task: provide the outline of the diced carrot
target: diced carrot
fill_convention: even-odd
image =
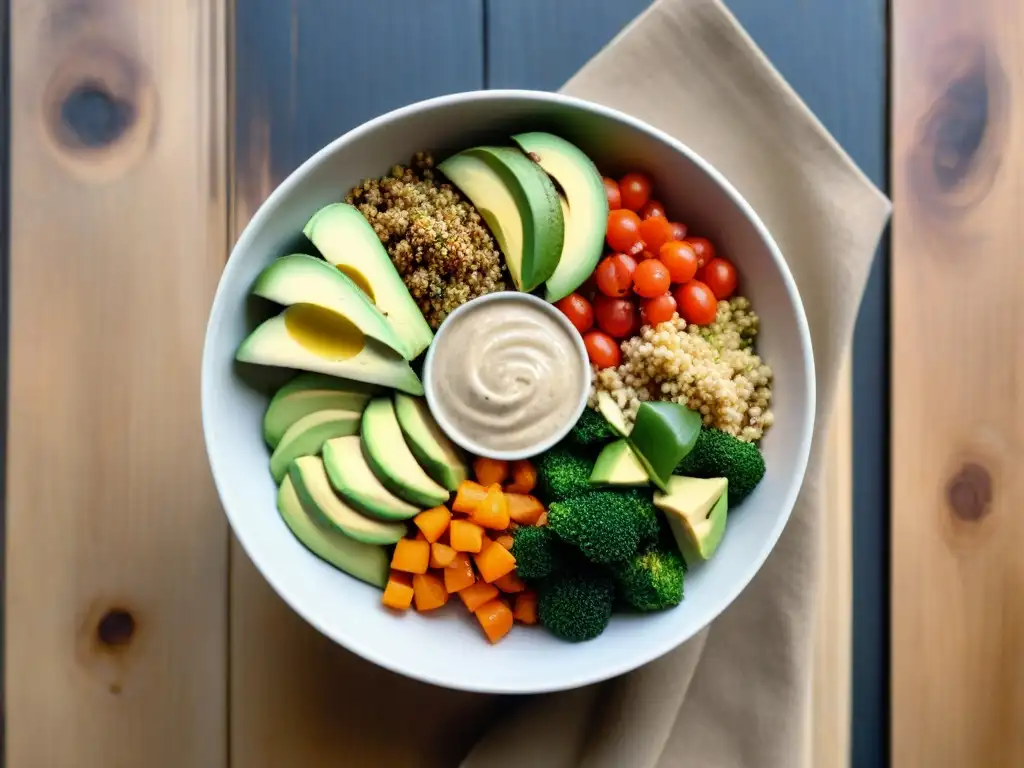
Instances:
[[[513,536],[506,534],[502,535],[497,537],[494,541],[508,550],[511,550],[514,542]]]
[[[535,624],[537,621],[537,596],[535,592],[531,591],[523,591],[515,596],[515,601],[513,615],[516,620],[526,624]]]
[[[476,577],[469,554],[460,552],[455,554],[451,564],[443,570],[445,589],[450,593],[460,592],[476,583]]]
[[[526,584],[517,574],[514,570],[497,579],[493,582],[502,592],[509,593],[518,593],[526,590]]]
[[[506,529],[510,521],[507,500],[499,484],[492,484],[488,488],[485,498],[476,508],[471,515],[471,520],[485,528],[501,531]]]
[[[513,624],[513,613],[502,599],[492,599],[475,610],[474,613],[489,641],[493,644],[502,639],[510,630]]]
[[[510,493],[529,494],[535,489],[537,482],[537,473],[535,468],[529,460],[517,460],[512,463],[511,469],[512,481],[506,488],[506,492]]]
[[[424,511],[415,516],[413,521],[426,540],[432,543],[438,541],[447,528],[451,519],[451,514],[445,506],[439,506]]]
[[[536,526],[544,526],[548,524],[548,515],[546,510],[541,512],[541,513],[534,524]]]
[[[440,578],[432,574],[418,574],[413,577],[413,585],[416,610],[421,612],[435,609],[444,606],[448,599],[448,593]]]
[[[446,568],[452,563],[457,553],[449,546],[439,542],[436,542],[431,545],[431,552],[429,564],[430,568]]]
[[[391,571],[381,602],[386,606],[398,610],[407,610],[411,605],[414,593],[412,578],[409,574],[398,571]]]
[[[498,460],[487,458],[477,458],[473,460],[473,469],[477,482],[486,487],[495,484],[502,485],[509,476],[509,462],[502,460]]]
[[[467,480],[460,483],[457,490],[456,496],[452,504],[453,511],[465,514],[471,514],[479,504],[485,498],[487,491],[486,487],[475,482]]]
[[[478,571],[483,580],[490,583],[512,571],[515,567],[515,559],[511,553],[503,547],[495,543],[491,543],[478,554],[474,555],[474,560]]]
[[[524,494],[506,492],[509,516],[511,520],[523,525],[535,525],[540,515],[545,512],[544,506],[536,497]]]
[[[430,546],[429,542],[410,539],[401,539],[396,544],[391,563],[391,567],[395,570],[416,574],[425,574],[428,568],[430,553]]]
[[[459,591],[459,595],[470,612],[474,612],[477,608],[498,596],[499,592],[495,586],[482,581],[478,581],[473,584]]]
[[[450,525],[450,545],[455,551],[476,553],[481,551],[483,544],[483,529],[477,524],[468,520],[454,519]]]

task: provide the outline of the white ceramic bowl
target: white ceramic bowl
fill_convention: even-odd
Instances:
[[[370,121],[335,140],[300,166],[265,201],[239,238],[220,281],[208,325],[202,368],[202,410],[206,444],[213,476],[232,529],[249,557],[278,594],[311,625],[348,649],[392,671],[446,687],[483,692],[528,693],[566,689],[606,679],[634,669],[662,655],[696,634],[727,608],[759,570],[787,522],[803,479],[812,436],[815,388],[810,336],[798,292],[782,254],[753,210],[721,174],[676,139],[622,113],[566,96],[529,91],[485,91],[450,95],[407,106]],[[757,350],[774,371],[773,404],[776,421],[761,444],[768,472],[754,493],[730,514],[726,535],[713,559],[688,573],[683,603],[674,609],[647,615],[616,615],[600,638],[580,644],[561,642],[540,628],[518,628],[495,647],[486,642],[474,620],[456,606],[433,615],[393,615],[380,606],[380,592],[318,560],[295,539],[278,515],[261,423],[270,390],[266,377],[273,371],[235,363],[234,352],[256,322],[247,294],[264,265],[302,243],[301,229],[315,209],[338,200],[361,179],[385,174],[391,166],[426,148],[442,155],[486,141],[504,141],[514,131],[547,129],[577,143],[609,177],[634,169],[649,172],[672,219],[686,222],[693,232],[707,236],[738,265],[742,289],[762,319]]]

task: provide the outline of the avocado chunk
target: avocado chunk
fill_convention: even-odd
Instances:
[[[303,417],[321,410],[347,410],[361,413],[371,396],[379,392],[381,388],[360,382],[312,373],[300,373],[289,381],[274,394],[264,415],[263,427],[265,440],[272,449],[276,447],[289,427]]]
[[[519,150],[514,148],[483,146],[466,150],[448,158],[438,165],[438,169],[471,201],[492,231],[505,258],[508,269],[518,290],[530,292],[549,279],[557,267],[564,240],[564,218],[557,190],[547,174]]]
[[[416,460],[402,434],[392,401],[387,396],[372,399],[364,411],[361,434],[363,452],[373,472],[389,491],[411,503],[427,507],[433,507],[445,503],[449,497],[449,492],[430,478]]]
[[[604,417],[614,432],[623,437],[628,437],[631,430],[629,425],[622,410],[608,392],[603,390],[598,392],[597,397],[597,402],[598,410]]]
[[[598,456],[589,479],[590,484],[595,485],[628,486],[647,486],[650,482],[646,470],[637,458],[626,440],[621,439],[604,446]]]
[[[239,346],[235,359],[241,362],[305,370],[393,388],[416,395],[423,395],[422,384],[407,361],[392,349],[364,335],[344,317],[312,305],[300,304],[290,307],[259,325]]]
[[[681,553],[688,564],[693,564],[710,559],[724,536],[728,509],[728,481],[724,478],[700,478],[673,476],[668,483],[668,491],[654,495],[654,505],[664,511]]]
[[[253,288],[253,294],[282,305],[308,304],[324,308],[344,317],[366,335],[390,347],[407,359],[412,359],[405,344],[382,313],[352,279],[323,260],[306,254],[295,253],[277,259],[260,274]]]
[[[331,485],[342,498],[363,513],[385,520],[407,520],[419,513],[421,508],[408,503],[389,492],[372,471],[363,454],[359,435],[352,435],[328,440],[322,447],[322,458]]]
[[[641,403],[632,429],[629,434],[630,445],[654,484],[664,491],[668,490],[667,484],[676,466],[694,447],[702,425],[701,415],[680,404],[668,401],[652,401]]]
[[[318,454],[326,441],[333,438],[357,434],[361,417],[361,412],[342,410],[326,410],[309,414],[298,421],[289,428],[270,457],[270,469],[275,482],[280,484],[288,473],[288,469],[292,461],[301,456]]]
[[[395,410],[399,425],[414,456],[420,464],[437,483],[450,491],[456,491],[460,483],[468,479],[468,467],[465,459],[461,452],[442,432],[431,415],[425,399],[395,393]]]
[[[299,542],[315,555],[340,570],[371,585],[384,589],[389,573],[390,563],[386,550],[380,546],[359,542],[338,531],[317,525],[299,501],[290,477],[286,476],[279,489],[277,499],[278,510],[284,522]]]
[[[363,291],[387,319],[388,323],[403,342],[409,359],[414,359],[428,347],[433,338],[433,332],[415,302],[373,228],[358,209],[346,203],[334,203],[321,208],[305,225],[303,232],[323,256],[326,262],[345,274]]]
[[[404,537],[407,532],[406,525],[400,522],[388,522],[372,519],[361,514],[339,498],[331,487],[321,458],[317,456],[305,456],[297,459],[290,465],[289,474],[296,493],[302,505],[319,525],[336,530],[357,541],[369,544],[392,544]]]
[[[545,300],[555,302],[575,291],[594,271],[603,252],[609,210],[607,195],[600,172],[590,158],[575,145],[560,137],[547,132],[531,132],[516,135],[512,137],[525,153],[545,171],[560,187],[564,193],[565,229],[564,240],[557,268],[545,284]]]

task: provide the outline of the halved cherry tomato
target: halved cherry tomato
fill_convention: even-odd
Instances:
[[[594,310],[588,300],[578,293],[573,293],[558,301],[555,305],[569,320],[578,331],[582,334],[592,327],[594,320]]]
[[[630,335],[636,320],[636,307],[632,300],[625,298],[613,298],[605,296],[599,296],[595,298],[594,310],[597,323],[600,329],[612,336],[618,338],[624,338]]]
[[[701,237],[688,237],[684,240],[691,245],[698,260],[699,267],[705,266],[709,261],[715,257],[715,250],[713,245],[708,239]]]
[[[619,181],[619,186],[623,207],[635,211],[640,210],[650,199],[652,191],[652,182],[645,174],[635,172],[624,175]]]
[[[646,259],[638,264],[634,279],[634,291],[639,295],[646,298],[652,298],[668,291],[671,283],[670,273],[666,266],[657,259]]]
[[[721,257],[714,257],[701,270],[702,275],[701,279],[709,288],[718,300],[728,299],[736,290],[738,278],[736,269],[732,263]]]
[[[641,223],[640,228],[640,235],[644,242],[645,246],[645,252],[657,255],[662,245],[672,239],[672,226],[663,216],[644,219]]]
[[[603,180],[608,200],[609,210],[615,210],[621,208],[621,196],[618,183],[613,179],[604,176]]]
[[[677,303],[671,293],[667,293],[653,298],[647,299],[642,302],[642,314],[644,324],[654,326],[671,320],[676,311]]]
[[[691,281],[677,288],[674,295],[679,307],[680,315],[689,323],[700,326],[710,324],[715,320],[717,312],[717,303],[711,290],[702,282],[695,280]]]
[[[613,250],[631,255],[636,255],[643,251],[644,245],[640,233],[640,227],[641,221],[638,215],[632,210],[619,209],[610,211],[608,219],[606,238],[609,245]]]
[[[672,283],[685,283],[693,278],[698,268],[697,258],[691,245],[685,241],[671,240],[662,245],[659,251],[659,258],[669,271]]]
[[[650,199],[638,212],[642,220],[654,217],[660,217],[664,218],[666,214],[662,203],[656,200]]]
[[[621,361],[621,352],[619,346],[612,337],[602,331],[592,330],[583,335],[583,340],[590,360],[600,368],[617,367]]]
[[[636,268],[622,258],[618,258],[623,254],[614,254],[605,258],[599,263],[595,273],[597,286],[601,294],[612,297],[619,297],[627,294],[632,284],[632,273]],[[630,260],[635,266],[635,261]]]
[[[677,240],[681,240],[685,239],[688,231],[687,225],[677,222],[670,222],[673,229],[673,239]]]

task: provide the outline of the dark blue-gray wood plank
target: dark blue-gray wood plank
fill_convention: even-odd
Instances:
[[[888,373],[887,252],[884,248],[873,267],[855,333],[853,382],[854,402],[854,537],[853,681],[851,765],[877,767],[887,763],[888,526],[888,433],[886,400]],[[783,75],[872,180],[884,188],[886,183],[887,23],[885,0],[775,0],[730,0],[726,3]],[[620,31],[621,27],[649,4],[646,0],[578,0],[553,3],[543,0],[488,0],[488,86],[557,89],[576,69]]]

